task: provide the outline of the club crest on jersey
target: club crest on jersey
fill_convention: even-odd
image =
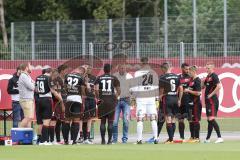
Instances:
[[[194,84],[194,82],[190,82],[189,86],[193,86]]]

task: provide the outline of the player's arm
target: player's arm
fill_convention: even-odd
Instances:
[[[115,77],[114,84],[115,87],[114,87],[116,91],[116,97],[119,98],[121,93],[120,85],[120,81]]]
[[[99,99],[99,84],[95,84],[94,89],[96,98]]]
[[[221,83],[218,83],[216,87],[213,91],[214,92],[211,92],[208,96],[208,98],[210,98],[214,95],[218,93],[217,92],[221,89],[221,86],[222,88]]]
[[[201,94],[201,80],[200,79],[196,81],[194,85],[195,85],[195,90],[184,89],[184,92],[187,93],[188,93],[195,96],[200,96]]]
[[[181,102],[183,94],[183,86],[181,84],[178,89],[178,93],[179,91],[178,96],[178,104],[180,107],[181,103]]]
[[[213,77],[213,81],[216,85],[215,89],[208,95],[208,98],[210,98],[214,95],[218,93],[217,92],[221,89],[222,86],[217,75],[214,75]]]
[[[164,96],[164,88],[159,88],[159,100],[162,101],[162,97]]]
[[[56,87],[51,79],[49,79],[49,86],[51,93],[55,96],[58,101],[62,102],[63,100],[61,94],[55,90],[55,86]]]
[[[81,96],[84,97],[86,96],[86,86],[85,85],[81,85],[80,89],[81,91]]]
[[[195,96],[200,96],[201,95],[201,91],[195,91],[187,89],[185,89],[184,92],[191,94]]]
[[[58,101],[62,102],[63,100],[61,94],[57,92],[54,88],[50,88],[51,92],[56,98]]]

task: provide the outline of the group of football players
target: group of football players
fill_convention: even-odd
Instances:
[[[36,89],[35,94],[36,114],[38,129],[38,141],[39,145],[44,145],[61,144],[61,129],[64,144],[76,144],[80,143],[93,144],[90,135],[91,125],[94,118],[100,119],[101,144],[112,144],[113,124],[115,109],[121,91],[120,87],[121,83],[112,73],[110,64],[104,64],[103,69],[104,73],[98,77],[92,74],[92,66],[88,64],[79,66],[70,72],[68,66],[64,64],[55,69],[49,68],[43,69],[42,74],[36,78]],[[130,100],[135,101],[137,122],[137,144],[143,144],[143,121],[150,118],[153,134],[153,143],[157,144],[159,140],[159,136],[165,122],[169,139],[164,143],[174,143],[174,135],[176,127],[175,123],[178,119],[180,137],[183,142],[199,142],[200,124],[202,109],[202,102],[200,97],[202,93],[202,89],[206,89],[204,94],[208,125],[208,133],[205,142],[209,143],[213,127],[217,133],[218,138],[216,143],[223,142],[218,124],[215,119],[219,107],[217,93],[221,87],[218,77],[214,72],[214,63],[207,63],[206,67],[208,75],[203,82],[197,75],[197,66],[190,66],[184,62],[181,67],[182,71],[181,75],[174,74],[170,63],[162,63],[160,67],[162,74],[159,76],[155,70],[148,64],[148,58],[145,57],[141,59],[141,67],[135,72],[131,82],[133,87],[130,90],[132,96]],[[187,141],[184,136],[184,119],[188,119],[191,136]],[[106,129],[108,133],[108,138],[106,142],[105,138]],[[157,100],[160,106],[155,105]]]

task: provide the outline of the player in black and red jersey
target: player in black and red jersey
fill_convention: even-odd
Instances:
[[[56,104],[55,109],[64,108],[64,107],[66,100],[66,91],[64,87],[64,81],[65,77],[68,72],[68,66],[65,64],[61,64],[63,65],[58,66],[57,71],[58,71],[58,75],[54,82],[58,86],[57,89],[61,94],[63,100],[64,101],[60,103],[57,101],[55,101],[57,99],[54,99],[55,104]],[[61,140],[60,138],[61,133],[61,129],[63,133],[63,129],[62,126],[64,123],[64,114],[60,112],[63,110],[58,110],[59,112],[57,112],[55,111],[56,122],[55,129],[56,140],[59,144]]]
[[[179,129],[180,138],[183,140],[185,139],[184,132],[185,128],[184,119],[190,117],[190,110],[191,110],[189,106],[189,94],[187,93],[183,93],[180,109],[179,107],[179,122],[178,120],[179,127],[178,125]],[[180,84],[182,85],[183,89],[188,88],[191,77],[189,75],[189,64],[185,63],[184,62],[181,66],[182,74],[179,75],[180,79]],[[190,122],[189,125],[190,131],[192,134],[193,127],[193,123]]]
[[[85,85],[84,78],[81,74],[84,69],[83,67],[77,67],[73,72],[66,75],[64,83],[66,88],[67,94],[66,102],[65,107],[65,121],[63,127],[63,133],[64,143],[67,144],[69,143],[69,130],[71,133],[71,138],[73,142],[72,143],[73,145],[76,144],[77,137],[79,132],[80,122],[79,124],[82,114],[83,116],[83,104],[82,106],[83,99],[85,95]],[[70,124],[71,122],[71,126],[70,128]]]
[[[162,100],[162,104],[164,115],[165,113],[166,126],[169,138],[165,143],[173,143],[173,139],[175,130],[175,121],[176,117],[179,112],[179,106],[181,105],[181,101],[183,92],[183,89],[180,83],[180,79],[179,76],[173,73],[171,73],[171,67],[169,63],[164,63],[161,65],[161,69],[164,74],[159,78],[159,97],[161,102]]]
[[[191,115],[191,117],[189,117],[189,122],[193,124],[193,128],[190,130],[191,134],[191,140],[188,141],[191,143],[200,142],[199,137],[200,128],[200,124],[199,121],[201,120],[202,106],[200,97],[201,93],[201,80],[198,76],[197,78],[197,67],[195,66],[191,66],[189,69],[189,74],[191,77],[190,84],[189,82],[189,87],[184,89],[184,93],[188,93],[189,95],[189,104],[190,110],[193,112],[189,115]]]
[[[47,68],[45,71],[45,73],[41,75],[36,78],[36,91],[38,95],[38,102],[36,108],[36,112],[38,124],[41,120],[43,125],[42,128],[42,135],[41,140],[42,138],[40,145],[49,145],[52,143],[48,143],[49,139],[49,134],[50,128],[49,128],[52,115],[52,109],[53,105],[52,100],[52,93],[57,99],[61,100],[61,95],[55,91],[51,82],[52,69],[51,68]]]
[[[214,63],[210,62],[211,63],[207,63],[206,67],[208,75],[207,76],[203,84],[202,83],[202,88],[205,88],[205,97],[206,113],[208,121],[208,131],[205,143],[209,143],[210,141],[211,134],[214,127],[218,137],[217,141],[214,142],[216,143],[222,143],[223,141],[223,139],[221,137],[220,129],[218,124],[215,119],[215,118],[217,115],[218,110],[219,106],[219,102],[218,100],[217,93],[221,88],[221,84],[219,80],[218,76],[215,72],[214,74]]]
[[[61,144],[60,141],[60,129],[59,131],[59,135],[58,135],[56,134],[57,139],[55,143],[54,140],[55,131],[56,125],[58,120],[59,121],[63,120],[63,115],[62,108],[64,107],[62,95],[63,83],[60,77],[57,69],[53,69],[51,77],[51,86],[53,86],[52,88],[59,94],[60,98],[57,97],[53,95],[52,98],[53,102],[53,106],[52,108],[53,112],[52,117],[50,122],[49,131],[49,139],[52,144],[57,145]],[[59,139],[58,137],[59,136]]]
[[[85,144],[93,144],[93,143],[90,138],[90,133],[92,121],[93,118],[97,116],[96,113],[96,104],[95,97],[94,84],[96,80],[96,78],[92,73],[92,66],[90,65],[85,65],[86,69],[86,74],[85,78],[86,86],[86,97],[85,101],[84,116],[84,120],[85,120],[87,124],[85,129],[87,129],[83,131],[85,132],[84,141]]]
[[[96,98],[99,98],[101,103],[99,104],[98,105],[98,116],[101,120],[100,130],[101,134],[102,142],[100,143],[104,144],[106,143],[105,138],[106,127],[106,123],[108,120],[108,125],[107,129],[108,133],[108,140],[107,144],[112,144],[112,135],[113,123],[115,111],[116,104],[117,102],[117,98],[120,94],[120,83],[118,79],[114,76],[110,74],[111,69],[111,65],[109,64],[105,64],[104,67],[104,74],[98,77],[95,83],[95,90]]]

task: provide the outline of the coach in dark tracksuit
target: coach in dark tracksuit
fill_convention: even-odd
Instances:
[[[13,76],[10,80],[9,78],[7,90],[8,94],[12,95],[11,96],[12,102],[13,123],[13,127],[16,128],[18,127],[18,123],[22,120],[24,116],[23,115],[23,111],[20,105],[19,100],[19,96],[18,83],[17,83],[19,79],[20,72],[20,68],[18,66],[17,68],[17,72],[13,74]]]

